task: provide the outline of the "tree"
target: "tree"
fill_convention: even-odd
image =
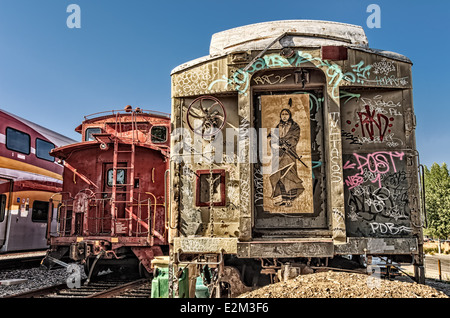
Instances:
[[[441,167],[437,163],[433,163],[430,170],[425,166],[424,171],[425,179],[425,201],[427,216],[428,227],[425,231],[426,234],[439,239],[447,239],[450,235],[450,175],[446,163],[443,163]]]

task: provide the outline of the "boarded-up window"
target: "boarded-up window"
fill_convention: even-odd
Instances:
[[[211,205],[216,206],[225,206],[225,170],[199,170],[197,171],[196,202],[196,206],[207,206]]]

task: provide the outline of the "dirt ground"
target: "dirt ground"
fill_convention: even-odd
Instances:
[[[427,241],[429,242],[425,242],[423,247],[426,254],[430,254],[432,255],[438,253],[438,242],[436,241]],[[441,242],[441,253],[445,255],[450,255],[450,242]]]
[[[404,277],[394,280],[381,279],[363,274],[344,272],[328,271],[298,276],[285,282],[281,282],[263,287],[259,289],[240,295],[239,298],[449,298],[450,292],[450,284],[442,283],[442,286],[437,286],[440,290],[438,290],[429,285],[430,279],[426,285],[418,284],[414,282],[406,281]],[[441,291],[446,290],[447,294]]]

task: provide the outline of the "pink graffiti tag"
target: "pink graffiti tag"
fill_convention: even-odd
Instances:
[[[389,120],[387,116],[380,114],[375,115],[375,110],[371,111],[369,105],[365,105],[366,112],[357,112],[360,120],[362,133],[363,137],[366,137],[366,131],[371,140],[374,140],[376,131],[375,132],[375,128],[377,128],[380,139],[380,141],[383,141],[384,136],[389,126]]]
[[[354,168],[360,171],[351,178],[347,178],[346,183],[347,186],[351,186],[352,188],[362,183],[360,178],[364,178],[363,177],[367,171],[371,177],[371,182],[374,183],[378,182],[380,189],[381,187],[381,176],[393,170],[394,173],[397,172],[396,165],[394,159],[398,158],[403,161],[404,153],[402,152],[385,152],[381,151],[370,154],[365,155],[353,154],[356,159],[357,163],[354,165],[347,162],[344,168],[350,169]]]
[[[348,176],[346,180],[345,179],[345,184],[347,185],[349,190],[355,188],[355,187],[364,183],[364,178],[360,175],[359,174],[352,176]]]

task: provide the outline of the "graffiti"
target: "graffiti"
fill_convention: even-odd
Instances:
[[[381,95],[377,95],[376,97],[370,98],[361,97],[362,104],[369,105],[371,110],[375,110],[379,112],[384,111],[383,107],[390,107],[388,108],[397,107],[401,107],[401,102],[385,101]]]
[[[342,131],[342,136],[347,145],[360,145],[369,146],[373,144],[382,144],[389,148],[402,147],[406,142],[397,136],[400,129],[403,129],[403,122],[405,117],[403,111],[401,94],[397,93],[388,93],[387,99],[381,95],[373,95],[369,93],[365,93],[356,100],[353,100],[349,106],[351,111],[346,112],[347,116],[343,122],[345,126]],[[345,92],[341,91],[341,94],[345,96]]]
[[[378,134],[382,142],[388,127],[392,127],[392,124],[389,124],[389,122],[394,120],[393,118],[389,118],[381,113],[376,114],[376,111],[370,111],[370,106],[366,105],[365,108],[365,112],[358,112],[363,138],[367,134],[372,141],[378,128]]]
[[[371,84],[375,84],[379,86],[405,86],[409,84],[408,79],[410,77],[401,77],[399,78],[394,75],[390,75],[392,76],[376,76],[375,79],[368,81]]]
[[[283,76],[272,74],[268,75],[265,75],[254,77],[253,80],[256,84],[271,84],[269,85],[279,84],[285,82],[288,77],[291,76],[292,76],[292,74],[288,74]]]
[[[206,67],[208,66],[202,66],[192,71],[186,72],[181,73],[173,78],[174,84],[174,88],[177,94],[198,95],[205,91],[208,87],[208,83],[217,78],[217,76],[219,73],[219,66]]]
[[[331,169],[331,182],[342,182],[341,172],[341,168],[340,159],[341,161],[340,152],[341,144],[340,140],[340,135],[341,135],[338,124],[340,116],[340,112],[330,112],[330,139],[331,149],[330,153]]]
[[[349,190],[347,203],[348,205],[348,211],[347,213],[349,222],[357,222],[361,225],[365,221],[388,220],[394,222],[407,222],[409,218],[408,199],[407,191],[405,186],[395,187],[385,186],[381,188],[375,188],[372,186],[362,185],[358,185]],[[394,235],[398,233],[390,233]]]
[[[352,141],[349,143],[352,144],[362,145],[362,142],[358,139],[360,138],[356,137],[352,134],[343,130],[341,130],[341,136],[346,139],[344,140],[348,140]]]
[[[357,163],[350,163],[348,160],[344,166],[344,169],[355,169],[359,170],[359,176],[369,176],[370,181],[374,183],[378,182],[379,187],[381,188],[381,184],[382,176],[391,171],[392,168],[396,172],[397,172],[395,163],[394,158],[398,158],[403,161],[404,152],[385,152],[381,151],[370,154],[365,155],[353,154],[354,158],[356,159]]]
[[[332,97],[336,99],[339,98],[339,87],[343,80],[352,83],[359,83],[363,84],[368,78],[370,74],[371,65],[364,66],[364,60],[351,66],[352,71],[344,73],[340,66],[327,60],[323,60],[319,57],[314,57],[309,53],[298,51],[291,58],[285,58],[278,54],[269,54],[259,58],[246,70],[243,68],[236,69],[234,73],[228,78],[224,75],[220,78],[211,82],[208,88],[210,90],[219,83],[225,83],[225,88],[230,87],[246,97],[250,82],[250,75],[262,70],[273,68],[288,67],[300,67],[305,63],[309,62],[314,64],[318,68],[323,69],[329,80],[328,83],[331,87],[332,91]],[[261,78],[254,78],[258,81],[268,82],[269,78]]]
[[[397,226],[393,223],[382,223],[372,222],[370,224],[372,232],[373,233],[379,232],[381,234],[389,234],[393,235],[412,232],[412,228],[404,226]]]
[[[317,97],[313,94],[310,92],[296,92],[293,94],[307,94],[309,95],[310,105],[311,121],[316,121],[316,119],[314,119],[315,114],[313,112],[315,108],[316,113],[317,112],[320,110],[324,101],[324,97]]]
[[[369,70],[373,67],[369,65],[363,67],[364,63],[364,61],[360,61],[358,64],[352,65],[351,66],[354,73],[345,73],[349,75],[346,76],[350,76],[353,80],[349,80],[351,81],[349,82],[356,83],[354,82],[363,84],[368,78],[367,78],[370,74]]]
[[[402,140],[398,138],[394,138],[394,134],[393,133],[389,133],[384,136],[384,137],[382,141],[379,136],[375,136],[373,139],[366,137],[359,137],[357,138],[358,142],[357,144],[377,144],[385,142],[387,147],[392,148],[394,148],[404,144]]]
[[[312,178],[315,179],[314,170],[314,169],[319,167],[323,164],[322,163],[321,161],[311,161],[312,165]]]
[[[349,92],[344,91],[340,91],[340,98],[344,98],[346,97],[348,98],[344,101],[344,105],[345,104],[352,99],[355,98],[356,98],[358,101],[361,96],[361,94],[357,94]]]
[[[345,236],[346,231],[345,224],[345,214],[342,212],[337,208],[333,208],[333,214],[332,212],[333,222],[333,238],[337,238],[341,235]]]
[[[255,207],[259,206],[263,207],[263,194],[264,190],[263,185],[263,175],[260,169],[259,168],[255,168],[254,173],[254,178],[255,194],[254,199],[255,203]]]
[[[403,235],[409,233],[409,218],[410,212],[408,190],[408,181],[405,156],[404,152],[394,152],[381,151],[367,154],[357,154],[347,155],[346,161],[343,167],[345,180],[344,185],[346,200],[347,227],[352,235],[366,235],[370,236],[389,235]]]
[[[346,180],[345,179],[345,184],[349,189],[353,189],[353,188],[362,184],[363,182],[364,184],[364,178],[360,175],[356,175],[354,176],[348,176]]]
[[[389,75],[387,74],[396,70],[396,68],[393,62],[391,61],[387,61],[386,58],[384,58],[379,62],[377,62],[373,63],[374,73],[375,74],[380,74]]]

